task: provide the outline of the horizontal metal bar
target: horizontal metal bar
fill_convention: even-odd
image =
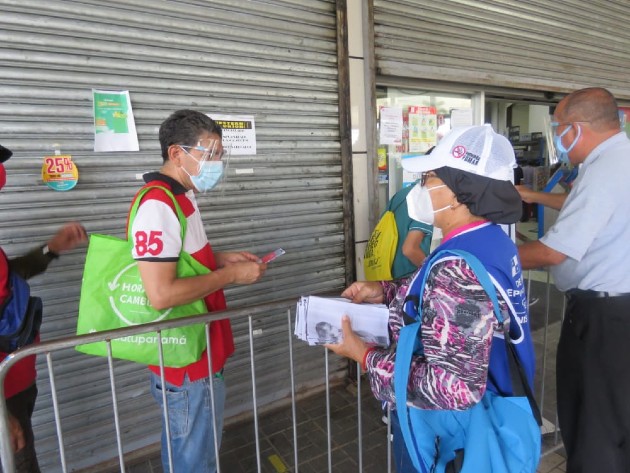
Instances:
[[[240,317],[260,315],[266,312],[284,310],[293,307],[296,303],[296,297],[263,304],[197,315],[170,320],[154,322],[140,325],[75,336],[61,338],[44,342],[26,347],[10,354],[0,364],[0,398],[4,393],[4,379],[10,367],[20,360],[32,355],[47,353],[54,349],[71,348],[84,344],[115,339],[127,336],[180,327],[198,323],[203,324],[224,319],[234,319]]]

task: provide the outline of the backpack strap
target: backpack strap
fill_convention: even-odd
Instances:
[[[409,411],[409,407],[407,404],[407,388],[411,362],[416,342],[421,339],[421,322],[416,322],[401,328],[396,351],[396,361],[394,365],[394,387],[396,403],[396,409],[398,414],[401,431],[409,454],[416,469],[423,473],[428,472],[430,466],[425,463],[419,449],[410,426]]]
[[[180,225],[182,245],[185,237],[187,226],[187,220],[181,208],[172,192],[166,187],[158,185],[148,185],[140,189],[137,194],[130,209],[129,214],[127,228],[127,240],[131,242],[131,229],[133,221],[135,218],[142,199],[147,192],[154,189],[160,189],[172,200]]]
[[[416,321],[420,321],[421,306],[422,296],[428,275],[431,269],[431,264],[433,263],[434,259],[433,255],[429,255],[423,264],[421,270],[417,272],[409,283],[408,290],[403,303],[403,309],[405,320],[412,319]]]
[[[527,379],[524,368],[517,353],[514,345],[511,341],[509,330],[504,332],[504,338],[513,387],[514,391],[518,386],[518,379],[522,387],[522,391],[527,398],[533,415],[540,427],[542,424],[542,417],[530,385]],[[473,254],[460,250],[451,250],[452,253],[458,254],[464,258],[475,273],[481,284],[493,303],[495,315],[502,325],[503,319],[493,283],[491,281],[488,272],[479,260]],[[488,375],[495,386],[497,385],[490,371],[488,369]]]
[[[409,415],[409,407],[407,403],[407,389],[412,358],[416,354],[423,354],[423,347],[421,338],[421,303],[427,278],[434,262],[447,251],[440,251],[429,256],[423,265],[424,270],[419,271],[410,283],[403,310],[407,317],[412,317],[417,321],[401,328],[396,349],[396,361],[394,365],[394,388],[396,403],[396,409],[398,414],[401,431],[409,454],[415,467],[419,472],[428,473],[431,467],[424,460],[420,452],[412,430]]]

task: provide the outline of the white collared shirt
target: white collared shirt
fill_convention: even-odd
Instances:
[[[540,240],[545,245],[566,255],[567,259],[562,263],[551,268],[556,285],[561,292],[576,288],[603,291],[630,292],[630,141],[624,132],[620,132],[597,146],[581,165],[572,189],[563,206],[556,222]]]

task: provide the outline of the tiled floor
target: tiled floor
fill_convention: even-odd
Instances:
[[[380,408],[368,392],[363,394],[363,450],[362,469],[359,468],[356,422],[356,397],[348,389],[341,387],[332,392],[331,398],[332,450],[332,472],[342,472],[387,473],[386,426],[380,422]],[[245,423],[228,427],[225,432],[221,453],[221,471],[231,473],[247,473],[259,471],[266,473],[286,473],[294,471],[293,436],[290,417],[284,412],[260,418],[260,471],[257,466],[253,423]],[[327,439],[325,417],[321,412],[325,412],[324,397],[318,396],[301,402],[298,408],[298,471],[305,473],[320,473],[328,471]],[[561,448],[544,456],[539,464],[538,473],[565,473],[565,456]],[[127,473],[163,473],[159,457],[155,455],[128,465]],[[553,445],[553,433],[545,437],[545,449],[557,449]]]
[[[537,473],[566,473],[566,458],[563,450],[560,451],[551,453],[542,457],[537,470]]]
[[[362,431],[363,455],[361,468],[359,468],[356,387],[352,384],[335,388],[331,393],[331,457],[332,471],[339,472],[387,473],[387,428],[381,421],[380,404],[372,397],[367,381],[362,381]],[[220,459],[222,472],[233,473],[247,473],[259,471],[267,473],[286,473],[295,471],[291,407],[259,418],[260,466],[258,470],[253,422],[226,426],[224,433]],[[547,353],[543,412],[551,429],[555,420],[555,349],[559,333],[562,296],[554,287],[550,288],[550,309],[548,315],[545,302],[548,288],[542,283],[533,282],[529,300],[539,300],[531,306],[530,315],[538,359],[536,395],[540,397],[542,387],[543,343],[547,339]],[[323,393],[301,401],[297,405],[297,422],[298,470],[304,473],[319,473],[329,471],[328,447],[325,397]],[[540,463],[537,473],[558,473],[566,471],[564,452],[561,446],[556,444],[554,432],[544,436],[543,447],[545,454]],[[163,471],[159,459],[159,453],[155,453],[127,465],[126,471],[130,473],[157,473]],[[544,326],[547,316],[550,322],[545,334]]]
[[[297,446],[300,471],[307,473],[326,471],[328,463],[328,443],[324,396],[317,396],[298,403],[297,409]],[[345,388],[333,390],[331,397],[331,439],[332,463],[342,471],[357,471],[357,416],[355,396]],[[291,414],[290,409],[261,418],[259,423],[260,433],[260,455],[262,472],[279,472],[294,471],[294,441]],[[223,471],[241,473],[257,471],[254,430],[250,422],[226,430],[224,443],[222,447],[221,466]],[[365,423],[363,440],[366,451],[370,452],[386,438],[385,427],[379,423],[378,407],[376,401],[369,399],[368,394],[364,389]],[[367,471],[383,471],[384,462],[379,470],[364,470]],[[375,458],[370,458],[368,462],[373,462]]]
[[[387,471],[386,425],[382,423],[380,404],[372,396],[367,383],[362,382],[362,444],[363,451],[362,470],[359,470],[356,388],[353,384],[339,387],[331,391],[331,460],[333,471],[348,472],[382,473]],[[264,416],[259,419],[260,438],[260,471],[258,467],[253,421],[229,426],[224,431],[220,460],[221,471],[231,473],[247,473],[259,471],[266,473],[282,473],[295,471],[291,408]],[[328,471],[328,445],[325,397],[323,393],[299,402],[296,411],[297,424],[298,470],[304,473],[317,473]],[[158,473],[163,471],[158,456],[153,456],[128,465],[128,473]]]

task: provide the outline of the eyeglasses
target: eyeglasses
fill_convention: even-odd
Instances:
[[[567,125],[571,125],[575,123],[590,123],[590,121],[577,121],[561,122],[551,121],[549,125],[553,128],[551,129],[556,128],[559,126]]]
[[[436,177],[436,175],[434,171],[427,171],[421,173],[420,181],[420,185],[424,187],[426,184],[427,179],[432,177]]]
[[[225,151],[222,147],[220,151],[216,152],[218,148],[221,143],[220,140],[210,140],[209,146],[205,147],[203,146],[201,141],[198,142],[196,146],[179,145],[182,149],[187,150],[194,150],[201,151],[202,154],[200,158],[194,158],[201,164],[209,160],[213,160],[217,161],[222,159],[225,155]]]

